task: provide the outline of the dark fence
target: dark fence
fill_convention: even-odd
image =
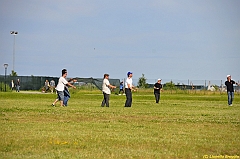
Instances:
[[[48,80],[50,82],[52,80],[54,80],[56,85],[57,85],[59,77],[38,76],[6,76],[0,75],[0,84],[2,84],[2,87],[0,87],[0,91],[4,91],[5,89],[5,82],[7,86],[7,87],[11,88],[11,82],[13,79],[15,86],[18,78],[20,81],[20,90],[41,90],[44,86],[46,80]],[[79,78],[77,77],[73,79],[75,79],[78,81],[73,84],[76,86],[81,86],[89,84],[94,85],[99,89],[101,90],[102,86],[102,83],[103,79],[101,78]],[[109,80],[111,84],[119,87],[120,83],[120,80],[118,79],[109,79]]]
[[[0,83],[4,83],[5,84],[11,88],[11,82],[13,79],[15,86],[18,78],[20,81],[20,89],[23,90],[39,90],[43,87],[46,80],[51,81],[53,79],[57,84],[59,77],[52,77],[36,76],[6,76],[6,80],[5,77],[5,76],[0,75]],[[2,87],[0,91],[4,91]]]

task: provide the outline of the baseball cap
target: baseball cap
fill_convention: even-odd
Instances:
[[[227,75],[227,77],[230,77],[232,75]]]
[[[128,72],[127,75],[128,77],[131,73],[132,75],[132,72]]]
[[[158,81],[161,80],[159,77]]]

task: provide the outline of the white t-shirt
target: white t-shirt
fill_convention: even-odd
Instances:
[[[60,77],[58,83],[57,87],[56,88],[57,91],[63,91],[64,90],[64,86],[69,82],[63,77]]]
[[[108,84],[110,84],[108,79],[104,79],[102,85],[102,91],[107,94],[111,94],[111,92],[108,86],[110,85]]]
[[[125,88],[128,88],[128,85],[129,83],[131,88],[132,86],[132,78],[127,78],[125,82]]]

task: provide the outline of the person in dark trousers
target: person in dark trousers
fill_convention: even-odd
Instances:
[[[234,89],[233,84],[239,85],[237,84],[239,83],[237,83],[231,79],[231,75],[227,75],[227,82],[226,80],[225,84],[227,87],[228,101],[228,105],[231,106],[232,106],[232,104],[234,97]]]
[[[106,104],[106,107],[109,107],[109,101],[111,92],[110,88],[115,88],[117,87],[110,84],[108,78],[109,80],[109,74],[104,74],[104,77],[102,85],[102,90],[104,98],[103,99],[101,106],[104,107]]]
[[[157,83],[154,84],[154,92],[156,103],[159,103],[160,97],[160,91],[162,91],[162,88],[161,79],[158,79]]]
[[[124,87],[123,82],[124,81],[120,82],[120,86],[119,89],[120,87],[119,91],[119,95],[121,95],[121,91],[124,95],[124,88],[123,90]]]
[[[16,86],[16,92],[20,92],[20,81],[21,80],[17,79]]]
[[[125,107],[131,107],[132,103],[132,90],[135,91],[134,87],[135,87],[132,83],[132,72],[128,72],[127,75],[128,77],[125,82],[125,90],[126,98]]]

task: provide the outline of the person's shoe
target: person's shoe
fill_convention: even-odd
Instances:
[[[55,107],[55,105],[53,103],[51,106]]]
[[[232,104],[228,105],[231,106],[232,106]]]

